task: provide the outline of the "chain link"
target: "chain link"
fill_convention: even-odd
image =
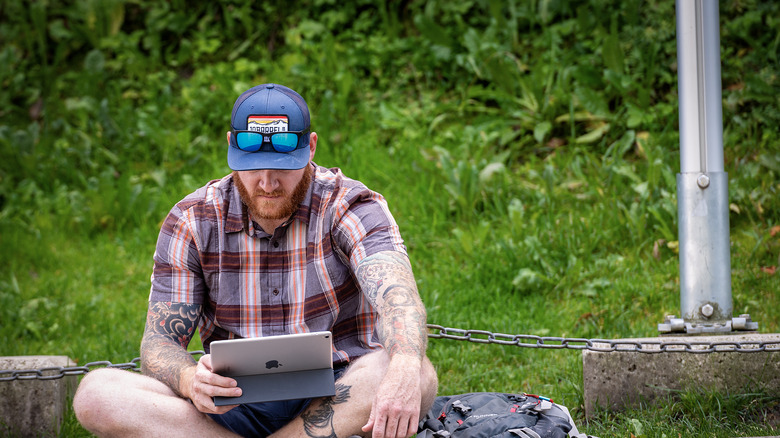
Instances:
[[[99,361],[86,363],[82,366],[62,367],[48,367],[37,369],[15,370],[0,370],[0,382],[19,380],[54,380],[69,376],[83,375],[97,368],[111,368],[122,369],[136,372],[140,372],[140,358],[134,358],[131,362],[114,364],[109,361]],[[193,356],[206,354],[201,350],[189,352]]]
[[[639,341],[573,338],[559,337],[545,337],[521,334],[515,335],[497,333],[481,330],[468,330],[444,327],[439,325],[428,324],[428,337],[434,339],[445,339],[485,344],[508,345],[527,348],[587,350],[598,352],[637,352],[650,354],[668,352],[674,352],[700,354],[723,352],[751,353],[768,351],[773,352],[780,352],[780,340],[767,342],[755,341]]]
[[[780,352],[780,340],[767,342],[753,341],[638,341],[553,337],[545,337],[533,335],[495,333],[483,330],[471,330],[445,327],[440,325],[428,324],[428,337],[432,339],[446,339],[473,343],[507,345],[528,348],[562,350],[587,350],[597,352],[636,352],[650,354],[669,352],[701,354],[720,352],[752,353],[759,352]],[[140,373],[139,358],[135,358],[131,362],[116,364],[106,361],[91,362],[82,366],[64,367],[49,367],[38,369],[16,370],[0,370],[0,382],[19,380],[55,380],[68,376],[81,375],[100,367],[123,369]],[[190,352],[193,356],[206,354],[201,350]]]

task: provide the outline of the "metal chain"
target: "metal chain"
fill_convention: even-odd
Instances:
[[[103,361],[89,362],[82,366],[62,367],[48,367],[37,369],[15,370],[0,370],[0,382],[19,380],[51,380],[60,379],[67,376],[81,375],[98,368],[111,368],[122,369],[131,371],[140,372],[140,357],[136,357],[131,362],[114,364],[109,361]],[[189,352],[193,356],[206,354],[201,350]]]
[[[481,330],[472,330],[444,327],[440,325],[428,324],[428,337],[432,339],[445,339],[482,344],[510,345],[524,348],[586,350],[597,352],[636,352],[650,354],[665,352],[703,354],[721,352],[752,353],[765,351],[780,352],[780,340],[767,342],[753,341],[639,341],[552,337],[521,334],[512,335]],[[135,358],[131,362],[116,364],[106,361],[91,362],[82,366],[66,367],[48,367],[39,369],[17,370],[0,370],[0,382],[19,380],[53,380],[69,376],[85,374],[96,368],[102,367],[124,369],[140,373],[139,358]],[[204,355],[205,351],[192,351],[191,355]]]
[[[673,352],[702,354],[720,352],[752,353],[765,351],[780,352],[780,340],[767,342],[753,341],[639,341],[556,337],[544,337],[532,335],[514,335],[497,333],[481,330],[468,330],[444,327],[439,325],[427,324],[430,331],[427,337],[435,339],[446,339],[485,344],[508,345],[527,348],[588,350],[598,352],[636,352],[649,354],[667,352]]]

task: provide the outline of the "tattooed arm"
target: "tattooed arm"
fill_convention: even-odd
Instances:
[[[186,396],[180,387],[182,371],[197,364],[186,349],[192,337],[202,309],[202,305],[164,302],[149,302],[146,325],[141,345],[141,362],[143,373],[159,380],[168,385],[180,396]]]
[[[386,250],[365,258],[358,266],[356,274],[360,287],[377,311],[379,317],[377,330],[380,341],[390,357],[386,373],[379,385],[368,422],[363,428],[364,432],[373,431],[373,436],[409,436],[416,432],[422,396],[420,373],[427,345],[426,312],[419,296],[408,258],[404,254]]]
[[[179,396],[191,399],[196,407],[203,412],[223,414],[235,406],[216,407],[211,397],[215,395],[230,396],[238,396],[242,393],[236,386],[235,380],[212,373],[210,355],[205,355],[196,363],[186,349],[193,335],[202,310],[202,305],[163,302],[150,302],[148,312],[146,326],[141,345],[141,362],[143,373],[159,380],[168,385]]]
[[[366,258],[360,264],[357,269],[358,282],[363,292],[378,312],[379,316],[378,334],[381,342],[391,357],[398,354],[416,357],[421,360],[424,356],[427,345],[426,318],[425,308],[420,299],[410,264],[407,257],[403,254],[391,251],[385,251]]]

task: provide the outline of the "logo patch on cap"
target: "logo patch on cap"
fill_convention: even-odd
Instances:
[[[265,133],[284,132],[289,131],[289,124],[288,117],[283,115],[253,115],[248,117],[247,126],[247,130]]]

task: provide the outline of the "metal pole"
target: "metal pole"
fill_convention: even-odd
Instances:
[[[724,168],[722,132],[722,110],[718,0],[676,0],[679,114],[681,153],[681,173],[707,174],[709,172],[723,172]]]
[[[724,172],[718,0],[676,0],[679,115],[681,169],[677,179],[681,320],[671,315],[658,329],[662,332],[712,333],[729,332],[733,329],[757,330],[757,324],[750,321],[749,315],[732,318],[732,310],[728,194],[728,175]]]

